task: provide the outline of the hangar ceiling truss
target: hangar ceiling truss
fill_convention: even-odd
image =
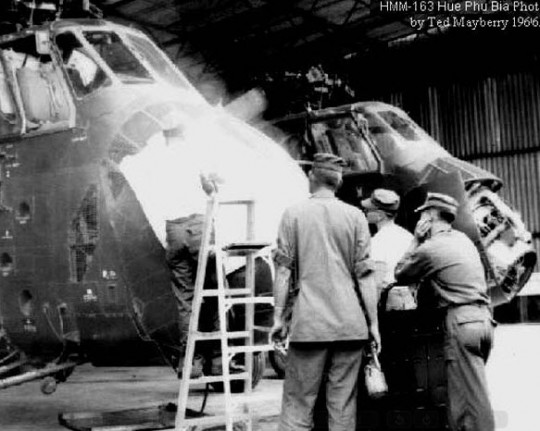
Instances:
[[[247,76],[334,61],[417,34],[416,30],[411,27],[407,12],[389,11],[380,5],[388,0],[141,0],[94,0],[108,18],[131,23],[141,27],[157,40],[173,59],[187,67],[191,74],[209,72],[227,76]]]

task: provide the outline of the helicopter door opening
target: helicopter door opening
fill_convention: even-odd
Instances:
[[[9,120],[10,110],[14,111],[13,100],[14,99],[21,114],[22,122],[21,133],[30,132],[35,130],[44,131],[68,128],[74,120],[74,110],[69,97],[69,92],[66,86],[61,68],[54,62],[50,55],[38,53],[35,35],[30,35],[9,41],[0,45],[0,52],[4,65],[0,87],[2,113],[7,112]],[[15,98],[8,97],[4,100],[4,93],[9,95],[10,89]],[[0,127],[0,133],[5,134],[4,129],[9,133],[11,129]],[[16,117],[16,112],[11,112],[11,122]]]

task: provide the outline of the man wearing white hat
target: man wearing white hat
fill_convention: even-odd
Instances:
[[[377,265],[381,265],[380,274],[377,278],[379,280],[378,287],[380,292],[395,282],[394,271],[398,262],[409,248],[414,238],[410,232],[395,223],[395,219],[400,205],[400,198],[398,194],[391,190],[379,188],[374,190],[370,197],[361,201],[361,204],[366,214],[367,219],[370,224],[376,226],[377,230],[371,241],[371,258]]]
[[[483,265],[479,253],[471,240],[463,233],[451,228],[458,212],[459,204],[453,197],[439,193],[428,193],[426,202],[416,210],[421,216],[415,230],[415,240],[410,250],[397,265],[395,275],[398,282],[404,284],[421,282],[420,294],[424,288],[433,295],[437,307],[445,312],[445,358],[447,378],[448,403],[447,407],[449,424],[452,431],[494,431],[494,417],[487,389],[485,368],[492,346],[494,323],[491,314]]]

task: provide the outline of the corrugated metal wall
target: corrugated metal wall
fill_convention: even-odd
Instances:
[[[482,81],[442,84],[436,87],[416,88],[382,98],[405,109],[409,114],[454,155],[468,160],[493,154],[540,150],[540,76],[532,73],[516,73],[503,76],[486,78]]]
[[[505,200],[521,213],[528,228],[533,233],[536,249],[540,257],[540,75],[529,72],[522,72],[483,78],[473,81],[442,84],[428,87],[409,89],[382,98],[401,107],[447,149],[454,155],[472,162],[494,173],[503,179],[504,185],[501,194]]]

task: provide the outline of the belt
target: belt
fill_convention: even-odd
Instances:
[[[465,306],[471,306],[484,307],[489,308],[489,304],[485,303],[487,302],[479,301],[473,301],[473,302],[458,304],[449,304],[447,307],[447,309],[453,309]]]

